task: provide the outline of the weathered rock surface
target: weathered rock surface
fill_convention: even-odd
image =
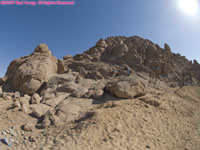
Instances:
[[[85,98],[89,98],[100,99],[104,93],[105,81],[101,80],[97,81],[89,79],[84,79],[79,76],[73,75],[68,73],[65,74],[52,76],[49,80],[46,87],[45,88],[41,93],[41,94],[43,98],[42,103],[48,103],[45,101],[49,101],[51,99],[55,99],[56,97],[56,101],[61,101],[61,99],[63,99],[69,96],[79,98],[83,97]],[[60,96],[60,98],[58,98],[58,95],[63,95],[65,96]]]
[[[19,102],[20,101],[15,99],[13,102],[12,107],[16,108],[14,107],[16,107],[20,109],[21,107],[21,103]]]
[[[56,111],[56,115],[59,116],[60,119],[66,122],[75,121],[73,120],[77,119],[77,117],[88,110],[92,108],[92,102],[94,102],[90,99],[83,99],[70,97],[66,99],[57,105],[55,109]]]
[[[56,95],[53,94],[52,96],[46,97],[48,96],[44,97],[44,98],[42,102],[42,103],[54,108],[54,107],[60,103],[62,101],[67,98],[70,94],[69,93],[60,92],[58,93],[54,94]]]
[[[41,98],[39,94],[36,93],[35,92],[31,98],[30,103],[33,104],[39,104],[42,98]]]
[[[6,74],[8,78],[7,82],[11,89],[19,91],[24,94],[32,94],[36,92],[40,87],[42,83],[48,81],[49,77],[57,72],[57,60],[53,55],[52,57],[51,52],[48,48],[46,44],[40,44],[31,55],[19,58],[13,61],[12,61],[7,70]]]
[[[73,56],[71,55],[67,55],[62,58],[65,60],[73,59]]]
[[[111,82],[106,86],[106,90],[111,93],[111,94],[120,98],[133,98],[138,96],[142,94],[143,92],[144,94],[144,87],[145,89],[143,82],[142,84],[139,80],[138,81],[136,77],[129,77],[127,78],[122,78],[116,81]]]
[[[25,105],[29,105],[29,103],[30,97],[22,96],[24,97],[19,97],[15,98],[15,100],[20,102],[21,104],[22,105],[27,104]]]
[[[74,56],[74,61],[70,61],[64,60],[64,64],[69,68],[74,71],[80,72],[80,74],[87,78],[98,79],[105,78],[114,77],[118,75],[123,75],[123,64],[128,64],[133,70],[147,72],[152,76],[153,76],[176,82],[183,85],[194,84],[199,84],[200,80],[200,66],[197,61],[194,60],[193,62],[188,60],[183,56],[179,54],[173,54],[169,45],[165,43],[164,48],[162,48],[158,45],[146,39],[141,38],[137,36],[130,37],[119,36],[115,37],[110,37],[104,40],[104,39],[99,40],[96,45],[83,53],[78,55]]]
[[[14,99],[19,98],[21,97],[19,92],[15,92],[13,96]]]
[[[27,123],[23,125],[22,128],[23,130],[29,132],[29,131],[33,131],[33,125],[31,123]]]
[[[51,125],[55,125],[59,124],[59,120],[58,116],[54,115],[54,112],[49,110],[50,111],[47,111],[43,117],[43,119],[41,123],[38,127],[45,128],[50,126]]]
[[[30,105],[30,109],[32,110],[33,117],[34,116],[38,118],[42,117],[47,111],[48,111],[53,109],[51,107],[44,104],[32,104],[34,105]]]

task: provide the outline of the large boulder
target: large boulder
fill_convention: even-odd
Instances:
[[[128,78],[123,78],[116,80],[118,81],[113,81],[107,84],[106,89],[111,95],[121,98],[126,98],[124,99],[132,98],[142,95],[143,95],[144,91],[144,86],[145,88],[144,84],[135,77],[128,77],[130,78],[126,77]]]
[[[12,61],[7,70],[6,76],[7,74],[8,78],[7,82],[11,89],[19,91],[24,94],[30,94],[30,95],[34,93],[39,89],[43,82],[47,82],[50,76],[56,73],[57,71],[57,60],[53,55],[52,57],[51,52],[46,44],[40,44],[31,55],[19,58],[13,61]]]

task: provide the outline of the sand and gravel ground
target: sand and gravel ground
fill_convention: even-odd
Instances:
[[[0,138],[10,137],[14,141],[11,147],[0,141],[0,149],[3,150],[55,150],[146,150],[150,149],[155,150],[199,150],[198,146],[200,143],[200,92],[200,87],[192,86],[180,88],[156,88],[150,87],[147,94],[144,96],[136,99],[120,100],[109,100],[109,98],[100,104],[94,104],[92,109],[80,118],[74,122],[68,123],[64,123],[44,129],[35,129],[31,132],[25,132],[21,130],[21,126],[28,121],[36,124],[37,120],[23,112],[13,109],[8,109],[12,103],[11,101],[0,99]]]

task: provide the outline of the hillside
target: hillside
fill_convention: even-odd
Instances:
[[[73,56],[67,55],[61,60],[54,57],[46,44],[41,44],[37,46],[32,54],[13,60],[10,64],[4,77],[0,79],[0,126],[1,136],[0,149],[33,150],[64,150],[68,149],[79,150],[142,150],[146,149],[159,150],[197,150],[200,145],[200,112],[199,108],[200,104],[199,84],[200,80],[200,66],[196,60],[192,61],[187,60],[183,55],[173,53],[169,45],[165,44],[163,48],[146,39],[141,38],[137,36],[129,37],[118,36],[99,40],[96,45],[83,53]]]

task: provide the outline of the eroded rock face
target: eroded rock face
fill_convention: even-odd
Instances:
[[[8,81],[7,83],[10,87],[12,89],[19,91],[24,94],[32,94],[36,92],[38,90],[42,83],[48,81],[49,77],[57,72],[57,60],[55,57],[51,55],[51,52],[46,44],[40,44],[31,55],[19,58],[13,61],[12,61],[7,70]]]

